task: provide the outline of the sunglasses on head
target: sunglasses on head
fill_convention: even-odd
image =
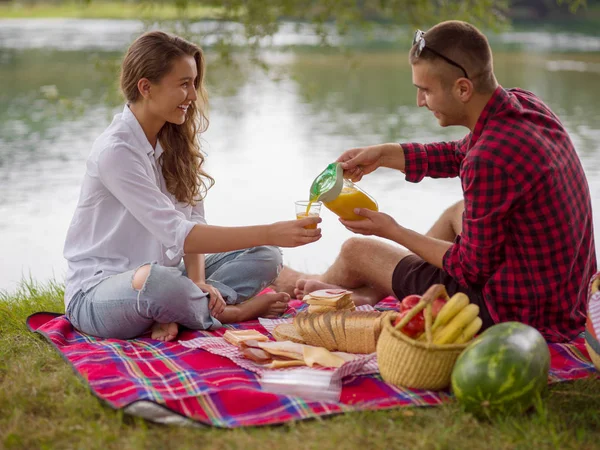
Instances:
[[[430,47],[426,47],[425,37],[425,33],[421,30],[416,30],[413,38],[412,45],[417,45],[414,54],[418,59],[424,49],[427,48],[427,50],[441,58],[450,64],[460,69],[464,74],[465,78],[469,79],[468,75],[465,69],[459,64],[455,62],[449,58],[436,51]]]

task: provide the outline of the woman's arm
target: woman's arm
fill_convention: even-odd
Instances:
[[[185,255],[184,255],[183,259],[187,274],[187,277],[196,284],[201,283],[205,283],[205,258],[204,254],[190,253]]]
[[[308,217],[303,219],[278,222],[272,224],[238,227],[227,227],[199,224],[194,225],[184,241],[184,253],[216,253],[254,247],[260,245],[271,245],[283,247],[295,247],[317,241],[321,236],[320,228],[312,229],[305,229],[306,226],[321,222],[319,217]]]

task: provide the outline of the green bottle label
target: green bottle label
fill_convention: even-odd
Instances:
[[[318,200],[323,194],[327,192],[331,189],[336,185],[337,177],[337,169],[338,163],[330,163],[323,172],[316,177],[311,186],[310,191],[310,196],[309,200],[314,201]]]

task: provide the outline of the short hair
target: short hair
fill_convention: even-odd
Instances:
[[[440,61],[449,64],[432,51],[427,51],[428,47],[463,66],[478,93],[488,93],[494,90],[496,86],[496,81],[493,71],[493,61],[491,48],[485,35],[474,26],[466,22],[453,20],[439,23],[427,31],[424,36],[425,46],[420,55],[416,57],[417,45],[413,45],[409,54],[409,62],[413,65],[419,61]],[[461,71],[456,66],[454,70]]]

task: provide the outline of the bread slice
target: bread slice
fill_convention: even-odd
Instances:
[[[258,331],[253,329],[247,330],[228,330],[223,334],[223,338],[228,342],[236,346],[240,346],[242,342],[249,340],[263,341],[267,341],[270,339]]]
[[[365,337],[365,353],[372,353],[376,351],[375,329],[379,314],[375,313],[376,314],[370,314],[367,320],[367,324],[365,327],[364,335]]]
[[[346,351],[346,340],[345,333],[343,325],[343,320],[344,312],[338,311],[331,314],[331,321],[333,333],[337,344],[338,350],[344,352]]]
[[[309,334],[312,334],[311,338],[315,343],[311,345],[322,347],[326,347],[326,344],[321,336],[322,332],[319,325],[316,322],[320,316],[319,314],[308,314],[308,326]]]
[[[308,313],[313,314],[322,314],[330,311],[334,311],[337,309],[333,306],[317,305],[309,305],[308,310],[307,308]]]
[[[322,290],[315,291],[304,296],[303,299],[306,303],[310,305],[321,306],[328,306],[335,307],[339,303],[343,303],[348,301],[351,297],[351,292],[343,289],[324,289]]]
[[[320,336],[325,344],[325,348],[331,351],[337,351],[337,345],[333,334],[330,330],[330,326],[328,326],[328,322],[327,317],[329,317],[331,313],[325,313],[327,314],[322,314],[317,317],[316,322],[320,328]]]
[[[314,333],[312,332],[308,323],[309,314],[305,312],[300,313],[294,318],[293,323],[294,326],[306,344],[312,345],[316,345],[317,341],[314,337]]]
[[[296,327],[292,324],[281,324],[276,326],[273,330],[272,334],[274,338],[278,341],[286,341],[288,340],[296,343],[305,344],[303,337],[298,332]]]
[[[332,351],[339,350],[339,346],[333,329],[335,318],[334,319],[335,312],[328,312],[323,315],[323,321],[325,325],[326,332],[328,333],[329,338],[333,343],[335,347]]]

